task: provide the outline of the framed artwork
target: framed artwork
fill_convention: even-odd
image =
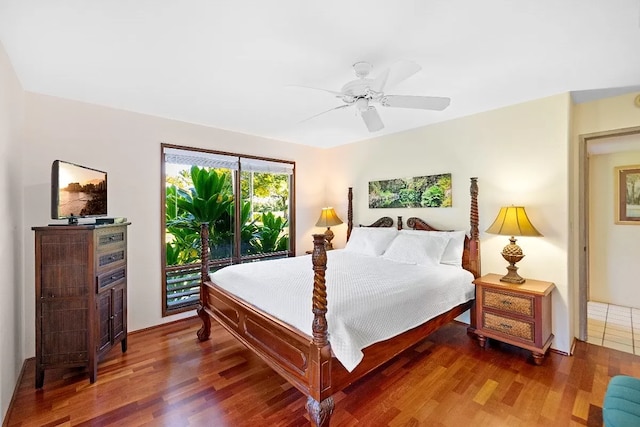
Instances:
[[[633,165],[631,166],[621,166],[615,168],[615,186],[615,224],[633,224],[640,225],[640,165]]]
[[[388,180],[369,182],[369,208],[391,208],[452,207],[451,186],[451,173],[444,174],[407,178],[403,178]]]

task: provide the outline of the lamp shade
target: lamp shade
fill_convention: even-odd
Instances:
[[[520,206],[510,206],[508,207],[502,207],[493,223],[486,231],[487,233],[511,236],[543,236],[531,223],[527,215],[524,207]]]
[[[322,227],[327,227],[334,226],[344,223],[337,215],[333,207],[322,208],[320,216],[315,226]]]

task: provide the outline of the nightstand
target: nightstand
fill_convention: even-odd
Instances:
[[[528,279],[522,285],[500,282],[501,275],[495,274],[488,274],[475,280],[476,290],[476,333],[481,347],[486,348],[487,338],[491,338],[532,351],[535,365],[540,365],[554,337],[551,331],[551,297],[555,284],[548,282]]]

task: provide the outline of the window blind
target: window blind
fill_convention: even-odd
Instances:
[[[274,173],[291,175],[293,174],[294,164],[290,163],[278,162],[258,159],[240,158],[241,167],[242,171],[258,172],[267,173]]]
[[[219,154],[171,148],[166,147],[164,150],[165,162],[175,164],[190,165],[196,165],[201,167],[224,168],[235,170],[239,170],[239,158],[235,156],[231,156]]]
[[[293,175],[294,163],[289,163],[240,157],[220,154],[172,148],[168,147],[164,149],[164,157],[166,163],[186,165],[196,165],[202,167],[221,168],[225,168],[238,171],[240,163],[243,171],[269,173],[275,173]]]

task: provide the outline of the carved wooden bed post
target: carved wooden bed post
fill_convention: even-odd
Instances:
[[[470,250],[476,253],[478,255],[472,258],[471,263],[476,278],[481,276],[481,271],[479,238],[479,218],[477,196],[478,198],[478,192],[477,177],[472,177],[471,180],[470,193],[471,197],[470,212]]]
[[[350,235],[353,228],[353,194],[352,187],[348,187],[348,204],[347,221],[348,227],[347,232],[346,241],[349,241]]]
[[[476,255],[470,256],[470,263],[472,271],[476,278],[481,277],[481,263],[480,256],[479,233],[479,218],[477,196],[478,198],[478,192],[477,177],[471,177],[470,193],[471,197],[470,210],[470,232],[469,249],[471,253]],[[467,330],[468,334],[472,334],[475,339],[476,319],[476,314],[475,299],[474,302],[470,309],[470,324]]]
[[[211,320],[209,315],[205,311],[207,294],[203,283],[209,279],[209,273],[208,269],[209,259],[209,232],[208,223],[202,223],[200,230],[201,252],[200,287],[200,300],[197,309],[197,313],[203,323],[202,327],[197,332],[198,340],[203,341],[209,339],[210,334]]]
[[[314,234],[314,248],[312,254],[312,261],[314,273],[314,283],[312,304],[314,316],[312,327],[313,339],[309,362],[312,366],[309,371],[312,376],[309,380],[309,393],[306,406],[313,426],[322,427],[329,426],[330,419],[334,408],[333,396],[324,397],[326,390],[331,389],[331,350],[328,338],[328,330],[326,318],[327,306],[327,296],[325,278],[327,259],[324,234]]]

